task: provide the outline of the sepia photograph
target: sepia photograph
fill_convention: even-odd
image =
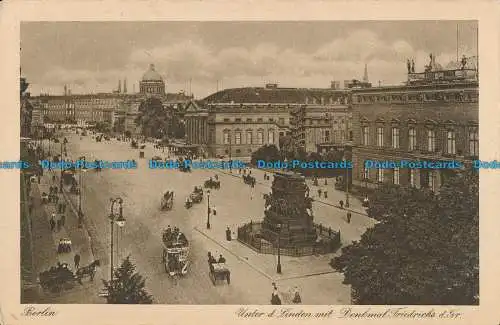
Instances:
[[[237,21],[21,22],[20,30],[20,176],[20,304],[333,305],[479,305],[479,171],[479,131],[479,75],[478,22],[474,20],[405,20],[395,21]]]

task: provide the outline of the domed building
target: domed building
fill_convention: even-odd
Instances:
[[[140,88],[140,94],[147,95],[160,96],[164,96],[166,92],[166,86],[164,81],[160,74],[155,70],[154,64],[150,64],[149,68],[144,74],[141,81],[139,82]]]

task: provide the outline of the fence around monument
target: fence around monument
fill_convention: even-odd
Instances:
[[[294,256],[294,257],[333,253],[337,251],[341,246],[340,231],[336,231],[318,224],[314,224],[318,237],[327,240],[318,242],[311,246],[303,247],[286,248],[282,247],[280,249],[280,254],[286,256]],[[265,240],[260,236],[256,236],[262,228],[262,223],[252,221],[238,228],[237,238],[239,242],[260,253],[277,255],[279,249],[271,243]]]

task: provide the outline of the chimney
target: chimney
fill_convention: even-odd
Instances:
[[[64,96],[68,95],[67,94],[67,85],[64,85]]]
[[[121,80],[119,80],[118,83],[118,93],[121,93]]]
[[[123,93],[125,93],[126,95],[127,91],[127,86],[126,79],[123,80],[123,86],[124,84],[123,89]]]
[[[368,78],[367,64],[365,62],[364,74],[363,78],[363,82],[367,82],[369,81]]]
[[[136,91],[135,88],[135,84],[133,84],[133,91],[134,95]]]

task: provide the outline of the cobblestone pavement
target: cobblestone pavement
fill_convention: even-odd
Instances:
[[[239,179],[217,170],[222,188],[211,192],[210,205],[216,208],[217,215],[211,217],[212,229],[206,230],[207,198],[189,210],[184,209],[184,200],[194,187],[200,185],[209,177],[214,175],[214,170],[195,170],[191,173],[185,173],[175,170],[150,170],[146,160],[155,155],[163,157],[169,156],[147,144],[144,150],[146,159],[139,159],[139,150],[131,149],[130,144],[114,140],[98,143],[87,137],[68,135],[68,151],[71,159],[75,160],[83,154],[87,159],[120,160],[135,159],[139,165],[138,169],[126,170],[105,170],[101,172],[87,171],[83,176],[83,210],[86,217],[85,223],[92,237],[92,245],[97,258],[103,261],[102,270],[109,270],[109,248],[110,228],[107,219],[109,208],[109,198],[119,196],[124,199],[124,216],[127,221],[125,227],[118,231],[117,255],[122,258],[129,254],[137,266],[137,270],[146,277],[146,285],[157,303],[172,304],[269,304],[272,290],[271,283],[277,282],[285,302],[292,287],[298,285],[303,296],[303,304],[347,304],[350,298],[349,288],[342,284],[343,275],[333,272],[328,263],[332,256],[313,256],[298,258],[282,257],[283,273],[278,277],[276,273],[276,256],[257,253],[236,241],[226,241],[224,232],[227,226],[236,231],[237,226],[249,221],[262,219],[264,202],[261,194],[269,192],[269,185],[259,183],[253,190]],[[161,229],[169,225],[180,227],[191,241],[191,251],[189,272],[184,278],[172,279],[165,272],[161,260],[162,249],[160,237]],[[354,217],[350,225],[345,222],[345,211],[315,202],[315,222],[341,230],[343,243],[347,244],[358,238],[373,222],[364,216]],[[214,286],[209,279],[207,259],[207,251],[224,255],[231,270],[231,285],[221,283]],[[159,211],[161,193],[168,189],[176,191],[173,211]],[[69,195],[70,200],[77,204],[77,196]],[[102,277],[106,278],[109,271],[105,271]]]

